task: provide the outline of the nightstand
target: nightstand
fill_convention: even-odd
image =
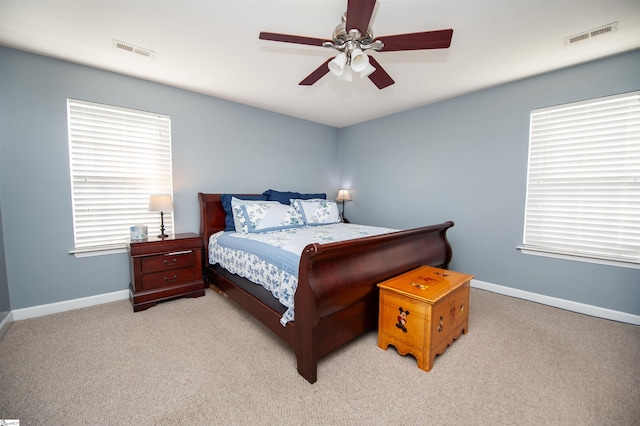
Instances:
[[[200,235],[193,233],[171,235],[163,239],[155,237],[137,241],[133,240],[128,241],[128,249],[130,256],[130,266],[131,280],[129,290],[134,312],[145,310],[159,302],[179,297],[199,297],[205,295],[205,288],[202,276],[203,241]]]

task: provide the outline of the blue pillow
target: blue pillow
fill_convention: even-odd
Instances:
[[[263,194],[261,195],[253,195],[231,194],[223,194],[221,197],[221,201],[225,214],[225,231],[235,231],[235,227],[232,208],[231,201],[233,197],[244,200],[258,200],[265,201],[267,200],[267,196]]]
[[[301,199],[305,200],[310,199],[326,199],[326,193],[307,194],[303,194],[295,192],[283,192],[270,189],[262,193],[267,197],[266,200],[273,201],[277,201],[281,203],[281,204],[290,205],[290,199]]]

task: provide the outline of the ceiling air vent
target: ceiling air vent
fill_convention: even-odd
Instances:
[[[613,23],[609,24],[590,30],[580,33],[569,36],[564,38],[565,44],[572,44],[611,32],[617,30],[618,22]]]
[[[113,39],[113,47],[119,49],[135,54],[146,57],[151,58],[154,56],[154,51],[140,47],[134,45]]]

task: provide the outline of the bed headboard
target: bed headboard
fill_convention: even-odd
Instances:
[[[225,214],[221,202],[221,194],[212,194],[198,193],[198,195],[200,206],[200,233],[207,241],[211,234],[225,229]]]
[[[226,226],[225,223],[225,213],[221,201],[221,196],[224,194],[214,194],[198,193],[198,195],[200,206],[200,234],[203,239],[206,256],[205,257],[205,264],[208,264],[208,249],[209,237],[214,233],[224,230]],[[245,195],[260,195],[258,194],[242,194]]]

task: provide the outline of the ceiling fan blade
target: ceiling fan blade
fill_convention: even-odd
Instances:
[[[447,48],[450,46],[453,32],[453,29],[446,29],[444,30],[432,31],[394,35],[375,38],[385,43],[382,51],[398,51]]]
[[[362,35],[366,34],[376,2],[376,0],[348,0],[346,16],[346,30],[347,32],[352,29],[358,29]]]
[[[266,40],[299,44],[307,45],[320,46],[325,42],[330,40],[308,37],[292,35],[275,33],[265,32],[261,32],[258,39]]]
[[[329,72],[328,64],[334,57],[328,59],[304,79],[298,85],[304,85],[308,86],[312,85]]]
[[[369,62],[376,70],[371,74],[367,77],[380,89],[383,89],[395,83],[393,79],[389,75],[382,67],[376,59],[369,55]]]

